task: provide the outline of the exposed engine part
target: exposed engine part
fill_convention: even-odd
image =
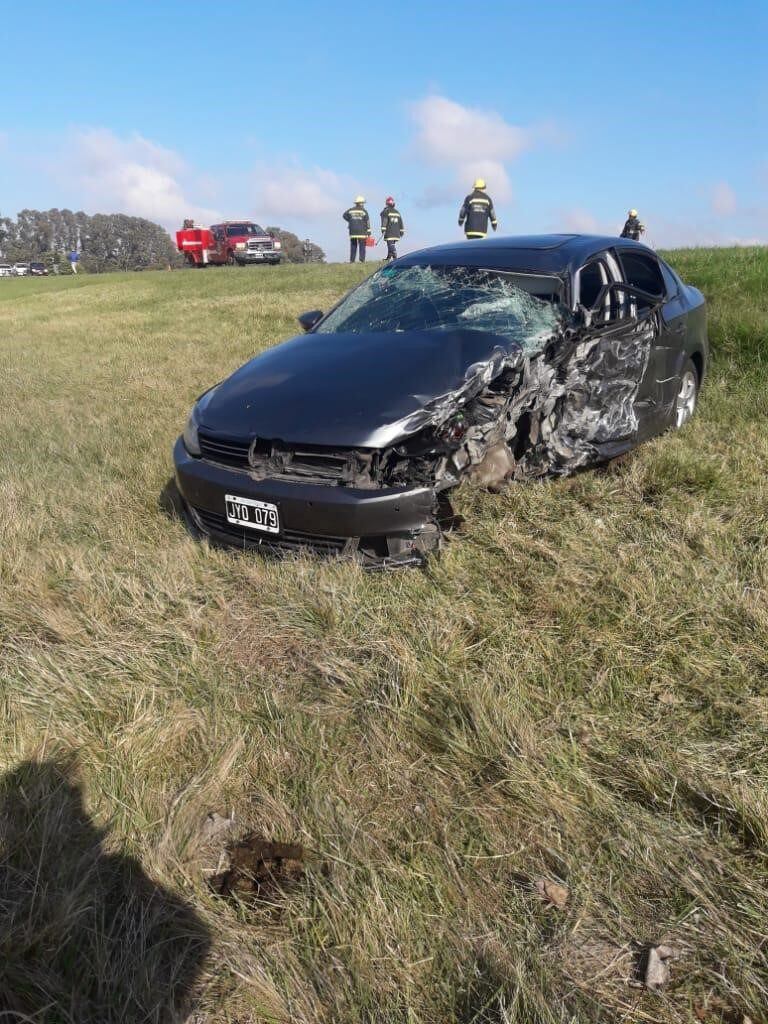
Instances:
[[[469,470],[468,479],[475,484],[491,489],[498,488],[515,470],[515,460],[509,445],[505,442],[501,441],[487,450],[483,459]]]
[[[355,450],[336,451],[324,449],[318,446],[295,448],[276,441],[265,441],[258,439],[252,443],[248,452],[248,462],[253,479],[277,478],[303,481],[309,483],[346,486],[364,489],[378,487],[374,475],[374,465],[378,460],[378,452]]]
[[[435,425],[383,454],[380,462],[382,477],[386,483],[404,485],[410,482],[429,482],[438,489],[454,486],[464,475],[486,486],[497,487],[506,479],[520,480],[552,473],[563,475],[599,459],[598,444],[632,436],[638,427],[634,403],[649,360],[651,342],[658,329],[657,313],[631,324],[625,320],[611,326],[563,327],[537,354],[506,359],[500,369],[476,391],[476,379],[469,381],[464,393],[453,396],[453,407],[446,417],[447,399],[441,399],[437,405]],[[461,406],[461,432],[456,430],[456,406]]]

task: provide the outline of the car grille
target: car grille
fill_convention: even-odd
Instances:
[[[355,540],[350,538],[325,536],[283,529],[279,535],[259,534],[252,530],[229,523],[224,515],[192,506],[193,515],[202,529],[225,537],[241,546],[261,548],[281,552],[308,550],[315,554],[328,555],[342,555],[346,549],[352,550],[355,545]]]
[[[271,478],[298,481],[308,481],[325,485],[343,484],[349,477],[350,467],[350,455],[318,446],[304,446],[300,448],[281,450],[268,440],[258,439],[253,446],[253,462],[248,457],[253,442],[240,439],[233,439],[212,435],[200,430],[197,436],[202,458],[208,461],[247,470],[251,469]]]
[[[273,243],[269,241],[249,241],[247,244],[248,250],[253,251],[271,251],[273,248]]]
[[[199,430],[198,439],[202,457],[209,461],[244,468],[249,468],[248,454],[251,442],[242,440],[224,438],[207,434]]]

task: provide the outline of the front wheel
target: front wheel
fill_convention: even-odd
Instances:
[[[699,383],[698,373],[694,362],[689,358],[686,364],[681,377],[680,386],[676,399],[675,416],[675,425],[678,430],[691,419],[695,411],[698,395]]]

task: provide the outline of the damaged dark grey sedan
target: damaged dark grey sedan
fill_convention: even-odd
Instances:
[[[440,542],[444,524],[452,519],[448,494],[463,479],[494,488],[511,481],[565,473],[618,456],[650,437],[685,423],[692,415],[708,363],[705,300],[650,249],[636,242],[605,237],[550,235],[447,245],[414,253],[378,270],[326,314],[316,311],[299,317],[305,333],[262,353],[200,397],[174,450],[176,478],[188,523],[197,532],[227,545],[282,551],[300,549],[351,556],[377,566],[420,563]]]

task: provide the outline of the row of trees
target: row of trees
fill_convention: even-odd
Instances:
[[[160,226],[146,219],[119,214],[104,214],[88,215],[81,211],[54,209],[46,211],[23,209],[15,219],[0,216],[0,256],[11,262],[35,260],[42,262],[55,272],[70,272],[68,254],[74,250],[80,254],[79,268],[87,272],[99,273],[121,270],[137,270],[183,266],[183,261],[168,233]],[[281,240],[286,259],[290,262],[305,262],[305,244],[294,233],[271,227],[274,234]],[[324,262],[324,251],[314,243],[310,243],[308,257],[313,262]]]
[[[45,263],[50,269],[67,272],[69,268],[68,254],[74,250],[80,254],[79,267],[88,272],[98,273],[120,270],[134,270],[181,265],[180,257],[168,233],[158,225],[146,219],[119,214],[93,215],[56,208],[46,211],[23,209],[15,220],[5,217],[0,218],[0,250],[5,259],[13,262],[35,260]]]

